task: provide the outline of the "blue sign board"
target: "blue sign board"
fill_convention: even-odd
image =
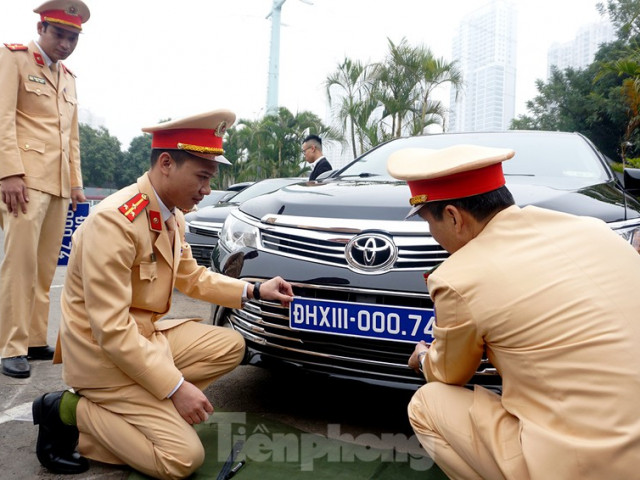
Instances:
[[[70,202],[66,220],[64,234],[58,260],[58,265],[67,265],[71,250],[71,244],[72,236],[75,231],[82,223],[88,215],[90,204],[88,203],[78,203],[76,210],[74,213]]]

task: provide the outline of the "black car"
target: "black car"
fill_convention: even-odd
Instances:
[[[430,341],[434,315],[422,273],[446,259],[448,255],[428,234],[428,225],[417,216],[405,221],[410,195],[407,185],[389,176],[385,165],[390,154],[399,149],[417,147],[437,149],[456,144],[473,144],[515,149],[516,156],[503,164],[508,187],[520,206],[534,205],[573,214],[599,217],[638,248],[640,244],[640,203],[624,189],[603,156],[586,137],[576,133],[506,131],[493,133],[444,134],[395,139],[369,151],[322,183],[298,184],[244,203],[227,218],[213,254],[213,269],[253,282],[280,275],[293,284],[296,299],[289,310],[269,301],[250,301],[241,309],[214,308],[212,322],[233,327],[245,337],[250,364],[285,364],[347,378],[414,388],[424,382],[406,364],[417,340]],[[492,366],[484,362],[473,381],[487,386],[501,382]],[[637,170],[625,176],[637,189]]]
[[[249,186],[256,182],[243,182],[231,185],[225,190],[211,190],[209,194],[204,197],[192,210],[193,212],[208,206],[214,205],[220,202],[227,201],[248,186]]]
[[[185,239],[190,244],[193,256],[199,264],[210,266],[211,260],[211,253],[218,240],[218,235],[229,212],[246,200],[275,190],[289,184],[305,181],[305,178],[275,178],[254,182],[245,182],[232,185],[217,203],[200,208],[185,215]]]

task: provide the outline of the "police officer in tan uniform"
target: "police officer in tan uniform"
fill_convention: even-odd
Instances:
[[[390,156],[387,169],[396,178],[407,180],[412,196],[413,211],[428,222],[431,235],[452,255],[427,276],[427,285],[435,307],[434,341],[430,346],[419,342],[409,360],[409,366],[422,372],[428,383],[418,390],[409,404],[409,419],[423,447],[448,476],[455,479],[639,479],[640,419],[637,406],[640,395],[640,363],[638,359],[640,298],[636,291],[640,281],[640,255],[631,245],[598,219],[570,215],[530,206],[518,208],[506,186],[501,163],[515,155],[512,150],[465,145],[460,145],[439,150],[405,149]],[[463,387],[477,370],[484,353],[502,377],[502,396],[476,385],[474,391]]]
[[[292,286],[278,277],[254,284],[215,273],[194,261],[189,244],[184,239],[185,223],[182,211],[190,211],[210,190],[210,181],[221,163],[230,163],[223,157],[222,138],[227,127],[235,121],[235,115],[227,110],[218,110],[144,129],[152,134],[151,169],[136,182],[102,201],[75,233],[61,300],[60,353],[65,381],[78,395],[67,392],[48,393],[33,402],[34,422],[41,426],[36,451],[40,462],[55,473],[77,473],[89,467],[85,459],[73,450],[79,433],[78,451],[86,457],[108,463],[128,465],[155,478],[184,479],[203,463],[204,450],[192,425],[204,421],[214,409],[202,391],[210,383],[239,364],[244,354],[244,337],[231,329],[202,324],[195,318],[159,321],[170,309],[174,287],[188,296],[238,309],[247,298],[274,300],[287,305],[292,299]]]
[[[75,50],[84,21],[89,20],[89,9],[81,0],[51,0],[33,10],[41,15],[37,27],[39,38],[28,45],[8,44],[0,48],[0,190],[2,198],[0,205],[0,226],[4,232],[4,257],[0,270],[0,352],[3,375],[21,378],[30,376],[30,366],[27,359],[52,359],[54,349],[46,344],[49,308],[49,291],[57,263],[70,199],[75,210],[76,203],[85,201],[80,164],[77,101],[74,75],[61,62]]]

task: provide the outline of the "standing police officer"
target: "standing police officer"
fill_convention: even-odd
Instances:
[[[2,197],[0,204],[0,226],[4,232],[4,257],[0,270],[0,352],[3,375],[21,378],[30,377],[30,367],[27,359],[51,359],[54,351],[47,343],[49,304],[49,291],[57,263],[70,199],[74,210],[77,202],[85,202],[80,165],[78,119],[75,77],[61,62],[75,50],[83,24],[90,16],[89,8],[80,0],[50,0],[34,10],[41,17],[36,27],[40,38],[28,45],[6,44],[0,51],[0,190]]]

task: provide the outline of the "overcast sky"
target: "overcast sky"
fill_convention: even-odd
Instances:
[[[256,119],[263,115],[266,103],[271,23],[267,17],[273,0],[85,0],[92,11],[75,53],[64,63],[76,74],[80,105],[102,121],[111,134],[117,136],[126,148],[131,138],[140,134],[140,128],[169,117],[175,118],[219,108],[229,108],[243,118]],[[327,121],[328,110],[323,82],[346,56],[367,62],[381,60],[387,51],[387,37],[398,43],[405,36],[412,45],[424,44],[437,55],[451,61],[451,41],[463,15],[485,4],[486,0],[312,0],[313,6],[298,0],[287,0],[282,9],[279,103],[294,112],[311,110]],[[516,114],[525,113],[524,103],[535,95],[535,80],[546,76],[546,51],[552,43],[572,40],[579,27],[601,19],[595,8],[596,0],[515,0],[518,10],[518,45]],[[40,3],[21,0],[0,0],[0,42],[25,43],[36,38],[37,15],[31,10]]]

